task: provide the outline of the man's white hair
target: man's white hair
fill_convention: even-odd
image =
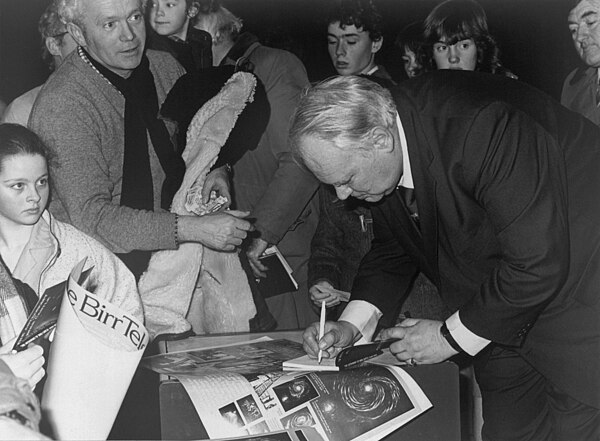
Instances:
[[[301,161],[304,153],[300,148],[301,140],[306,136],[313,136],[328,141],[345,150],[356,148],[362,148],[362,141],[368,138],[371,131],[374,127],[382,127],[390,129],[394,126],[396,118],[396,106],[389,91],[378,84],[360,76],[337,76],[323,81],[305,90],[300,99],[293,117],[289,137],[293,152]]]
[[[69,23],[73,23],[81,27],[83,23],[83,18],[85,14],[83,4],[84,0],[57,0],[57,5],[58,13],[61,19],[65,24]],[[138,0],[139,3],[142,10],[142,12],[145,8],[147,0]]]
[[[80,26],[83,20],[82,0],[58,0],[57,5],[58,13],[61,19],[65,24],[70,23],[76,24]]]

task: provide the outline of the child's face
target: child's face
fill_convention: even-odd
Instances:
[[[477,64],[477,48],[473,39],[472,38],[461,40],[453,44],[449,44],[444,40],[437,42],[433,45],[433,58],[438,69],[449,69],[475,71]]]
[[[49,192],[48,172],[46,159],[42,155],[16,154],[5,158],[0,165],[0,226],[5,225],[15,226],[26,225],[33,225],[39,220],[48,202]]]
[[[149,21],[151,26],[158,34],[166,36],[175,36],[185,40],[189,19],[187,14],[188,10],[186,0],[153,0],[148,3],[149,11]]]
[[[417,76],[421,68],[421,67],[414,52],[408,48],[404,47],[404,53],[402,57],[405,72],[409,78],[413,78]]]

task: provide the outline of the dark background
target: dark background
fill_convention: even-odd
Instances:
[[[479,0],[486,11],[491,30],[501,46],[501,62],[522,80],[543,90],[558,99],[564,78],[579,62],[568,32],[566,20],[569,9],[568,0]],[[244,19],[245,29],[256,34],[271,45],[292,49],[304,62],[311,80],[318,80],[334,73],[326,49],[325,25],[321,16],[327,0],[224,0],[224,5]],[[49,0],[0,0],[0,98],[7,102],[44,81],[50,73],[40,58],[40,39],[37,29],[37,21]],[[386,66],[395,78],[399,80],[403,78],[400,56],[393,44],[396,34],[407,24],[416,20],[422,20],[440,0],[375,0],[385,20],[384,46],[378,57],[378,62]]]

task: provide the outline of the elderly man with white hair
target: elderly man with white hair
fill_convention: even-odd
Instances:
[[[315,322],[304,332],[304,347],[310,356],[329,358],[361,339],[395,339],[389,348],[398,360],[412,365],[439,363],[459,353],[472,356],[483,401],[483,440],[585,440],[600,439],[600,332],[598,290],[600,279],[600,207],[592,197],[600,187],[600,133],[596,126],[525,83],[495,75],[464,71],[438,70],[387,90],[365,78],[354,76],[332,78],[312,87],[299,102],[291,129],[291,142],[300,160],[324,183],[333,185],[341,200],[352,196],[372,203],[374,239],[371,249],[362,260],[353,286],[350,301],[337,322],[326,322],[324,336]],[[418,269],[429,276],[452,313],[445,321],[410,318],[375,335],[376,323],[396,308]]]

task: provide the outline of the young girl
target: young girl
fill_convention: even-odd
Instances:
[[[66,280],[74,266],[87,256],[85,268],[94,267],[90,273],[88,288],[96,295],[109,301],[139,319],[143,317],[141,302],[133,276],[120,260],[98,242],[70,225],[58,221],[45,209],[49,198],[48,151],[38,136],[23,126],[12,124],[0,124],[0,255],[5,266],[1,264],[0,273],[0,360],[5,361],[17,376],[27,377],[34,385],[44,374],[40,371],[43,361],[41,348],[35,345],[18,354],[10,354],[14,337],[19,334],[35,301],[48,288]],[[12,286],[10,278],[14,279]]]
[[[429,60],[426,53],[425,44],[423,34],[423,26],[421,22],[412,22],[401,30],[395,41],[395,45],[400,51],[405,72],[408,78],[413,78],[428,70],[429,70]]]
[[[440,69],[455,69],[486,72],[496,74],[502,74],[512,78],[517,77],[501,65],[499,57],[499,49],[495,40],[489,31],[486,14],[482,7],[474,0],[448,0],[434,7],[425,20],[424,25],[424,36],[432,58],[432,65]]]

